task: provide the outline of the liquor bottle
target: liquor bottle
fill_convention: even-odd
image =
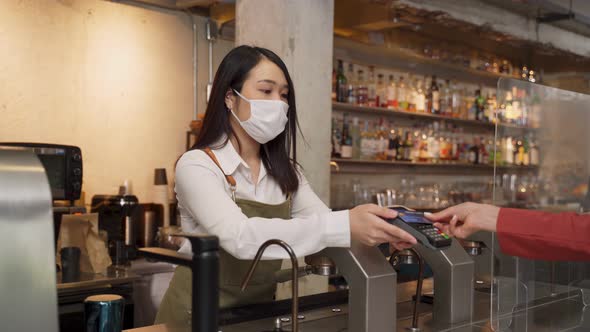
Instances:
[[[374,158],[373,151],[373,145],[372,134],[370,131],[369,125],[369,121],[365,119],[364,129],[361,133],[361,142],[360,147],[361,159],[366,160],[371,160]]]
[[[453,91],[452,86],[450,80],[446,79],[445,84],[443,91],[445,92],[441,95],[441,100],[444,100],[444,106],[442,105],[443,103],[441,102],[441,106],[443,109],[443,113],[445,116],[452,117],[454,112],[453,109]]]
[[[432,98],[431,83],[431,79],[426,76],[424,76],[424,81],[423,79],[424,84],[425,102],[425,112],[427,113],[431,113],[432,105]]]
[[[419,161],[421,144],[421,131],[418,127],[414,127],[412,132],[413,138],[412,143],[413,143],[411,155],[411,158],[413,162]]]
[[[479,163],[482,164],[488,164],[489,162],[489,150],[487,144],[486,146],[486,141],[484,137],[481,137],[480,142],[479,159]]]
[[[388,138],[387,133],[385,129],[385,121],[382,116],[379,121],[379,126],[376,131],[375,152],[376,160],[387,160],[387,156]]]
[[[466,104],[470,105],[469,106],[468,110],[468,114],[467,119],[470,120],[476,120],[477,118],[477,108],[476,97],[472,97],[466,98]]]
[[[502,141],[500,140],[496,140],[495,143],[495,148],[493,157],[492,162],[496,165],[502,165],[503,161],[503,159],[502,152],[503,154],[502,145]],[[494,144],[493,141],[492,139],[492,144]]]
[[[426,129],[425,128],[422,132],[420,139],[420,149],[419,156],[418,160],[421,162],[426,162],[430,161],[430,153],[428,149],[428,132],[430,132]]]
[[[334,116],[332,119],[332,133],[331,142],[332,148],[331,157],[334,158],[340,158],[341,156],[341,137],[337,119]]]
[[[530,157],[530,165],[537,166],[540,164],[540,160],[538,144],[534,138],[532,138],[530,144],[530,153],[529,151]],[[590,187],[588,191],[590,194]]]
[[[352,63],[350,63],[348,67],[348,73],[347,80],[348,78],[347,91],[347,102],[350,104],[355,104],[357,103],[356,92],[356,83],[354,77],[355,77],[354,72],[354,68]]]
[[[455,118],[461,118],[462,106],[462,95],[457,84],[453,83],[451,88],[451,92],[452,96],[451,99],[452,117]]]
[[[425,93],[423,87],[423,81],[419,79],[417,79],[416,92],[416,98],[415,103],[416,111],[422,113],[426,112],[425,111],[425,99],[426,101]]]
[[[374,73],[374,68],[373,66],[369,66],[369,73],[367,85],[367,96],[368,94],[367,102],[367,106],[372,107],[376,107],[378,106],[377,101],[376,85]]]
[[[398,131],[399,141],[400,139],[398,146],[397,144],[396,160],[400,161],[404,159],[405,153],[405,146],[403,141],[402,143],[403,135],[403,130],[401,127]]]
[[[406,95],[407,97],[408,105],[407,110],[410,112],[416,112],[416,99],[417,93],[416,80],[412,79],[411,76],[408,76],[408,82],[406,90],[407,91]]]
[[[398,107],[397,92],[397,86],[395,82],[394,77],[393,75],[389,75],[389,82],[386,90],[387,102],[387,108],[390,109],[395,109]]]
[[[345,75],[344,74],[343,64],[342,60],[338,60],[338,65],[336,81],[337,87],[337,101],[340,102],[345,103],[343,102],[348,102],[348,92],[347,79]]]
[[[358,117],[354,117],[353,120],[353,124],[350,130],[350,134],[352,141],[352,158],[356,160],[359,160],[361,155],[360,149],[361,139],[361,134],[360,130],[359,119]]]
[[[521,165],[523,164],[524,156],[524,148],[522,140],[518,139],[516,142],[514,150],[514,164],[517,165]]]
[[[368,90],[364,77],[364,71],[362,70],[358,70],[357,83],[356,89],[357,105],[360,106],[367,106],[368,100]]]
[[[412,139],[412,135],[411,130],[408,129],[405,134],[404,147],[404,155],[403,160],[406,161],[413,161],[412,156],[413,144]]]
[[[456,130],[454,130],[451,135],[451,152],[450,159],[454,161],[457,161],[459,158],[459,143]]]
[[[485,121],[484,115],[485,109],[485,99],[482,95],[480,89],[477,89],[475,95],[475,102],[476,120],[481,121]]]
[[[429,139],[429,144],[428,149],[430,153],[431,160],[430,161],[434,163],[436,163],[440,162],[440,151],[439,128],[439,124],[438,122],[434,122],[433,126],[433,130],[431,132]]]
[[[385,159],[392,161],[392,160],[396,160],[397,152],[400,143],[398,134],[397,133],[394,129],[391,129],[389,135],[387,154],[387,158]]]
[[[397,86],[397,95],[398,105],[401,110],[407,111],[408,107],[408,102],[407,97],[408,97],[403,75],[399,77],[399,82]]]
[[[444,133],[442,133],[439,138],[439,145],[440,151],[439,155],[441,161],[447,161],[451,160],[451,148],[452,150],[450,138]]]
[[[497,99],[495,94],[488,93],[488,98],[486,102],[486,116],[490,122],[496,123],[497,119],[496,115],[497,111]]]
[[[507,137],[505,142],[506,142],[505,148],[503,149],[502,153],[504,161],[504,164],[508,165],[512,165],[515,163],[514,154],[515,148],[514,143],[514,139],[511,137]]]
[[[347,116],[346,112],[343,117],[343,122],[341,144],[341,158],[345,158],[349,159],[352,158],[352,153],[353,147],[352,138],[349,133],[349,125],[347,117]]]
[[[457,161],[463,163],[467,163],[468,161],[468,150],[467,141],[461,129],[460,130],[458,136],[458,140],[457,145],[458,149],[457,156]]]
[[[331,96],[332,102],[338,101],[337,100],[337,82],[336,75],[336,71],[333,67],[332,76],[332,89]]]
[[[378,74],[377,84],[376,89],[376,103],[378,107],[387,107],[387,88],[383,80],[383,74]]]
[[[527,166],[530,165],[530,148],[529,141],[527,136],[523,137],[523,149],[522,164],[523,166]]]
[[[432,77],[430,91],[432,98],[432,107],[430,110],[432,114],[439,114],[441,113],[440,102],[440,92],[436,77],[434,74]]]
[[[468,155],[468,159],[469,163],[475,164],[479,164],[479,160],[480,146],[479,138],[475,137],[473,140],[473,143],[469,149]]]

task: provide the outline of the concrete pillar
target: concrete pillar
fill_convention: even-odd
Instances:
[[[285,63],[294,83],[299,123],[307,144],[298,136],[297,157],[313,189],[325,203],[329,205],[330,173],[329,165],[331,146],[331,78],[332,68],[334,0],[238,0],[236,4],[236,46],[244,44],[268,48],[280,56]],[[308,276],[300,279],[299,295],[307,295],[327,291],[327,277]],[[277,299],[290,297],[290,282],[279,284],[277,292]],[[284,263],[282,268],[289,268],[291,263]],[[305,263],[300,259],[300,266]]]
[[[286,64],[294,82],[299,120],[307,145],[298,136],[298,160],[304,168],[307,177],[315,191],[325,203],[329,203],[330,170],[329,165],[330,156],[331,100],[331,81],[332,65],[334,0],[238,0],[236,4],[236,45],[254,45],[270,49],[279,55]]]

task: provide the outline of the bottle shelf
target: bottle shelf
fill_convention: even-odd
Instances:
[[[481,84],[490,87],[496,87],[499,78],[519,78],[514,76],[506,74],[483,71],[464,66],[426,57],[409,50],[392,45],[385,46],[379,45],[373,45],[338,37],[334,39],[334,55],[336,58],[367,65],[376,65],[387,68],[396,68],[422,75],[430,75],[434,74],[440,77],[468,82],[476,84]]]
[[[492,131],[497,127],[494,123],[475,120],[470,120],[457,118],[453,118],[440,115],[426,113],[410,112],[394,109],[390,109],[379,107],[370,107],[360,106],[337,102],[332,102],[332,110],[338,112],[345,112],[357,114],[367,114],[390,117],[404,117],[410,119],[422,119],[446,121],[466,126],[482,128]],[[508,128],[532,130],[536,128],[515,125],[513,124],[502,123],[497,126],[503,128]]]
[[[436,163],[422,162],[400,161],[361,160],[354,159],[332,158],[331,161],[335,163],[331,169],[332,174],[345,173],[395,173],[401,170],[407,172],[407,168],[422,169],[431,171],[436,169],[442,171],[456,173],[475,172],[479,171],[492,173],[494,169],[494,164],[474,164],[461,162],[443,161]],[[505,171],[537,171],[539,166],[498,165],[497,169]]]

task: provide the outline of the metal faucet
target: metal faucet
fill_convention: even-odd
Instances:
[[[248,283],[254,272],[257,265],[261,258],[264,251],[271,245],[277,245],[283,248],[289,254],[292,265],[292,315],[291,319],[292,323],[292,332],[298,332],[298,271],[299,269],[296,255],[291,247],[284,241],[276,239],[272,239],[263,243],[259,249],[246,276],[241,285],[241,290],[244,291]]]

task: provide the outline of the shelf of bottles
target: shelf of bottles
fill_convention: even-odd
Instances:
[[[354,61],[365,64],[376,64],[385,67],[395,67],[411,72],[426,72],[437,73],[472,82],[479,84],[496,87],[497,80],[501,78],[512,78],[535,82],[539,80],[538,73],[527,65],[523,63],[517,63],[505,58],[496,55],[470,49],[454,50],[440,48],[429,43],[406,43],[402,45],[396,43],[388,42],[383,45],[372,45],[344,38],[334,38],[334,51],[335,57]]]
[[[438,80],[435,76],[423,78],[373,67],[366,68],[348,63],[348,75],[344,75],[344,62],[338,59],[338,68],[333,72],[332,158],[341,172],[347,171],[354,172],[364,165],[376,169],[384,170],[386,166],[412,166],[463,169],[468,168],[484,170],[492,170],[494,164],[503,169],[512,170],[520,169],[535,170],[539,164],[539,147],[535,140],[535,134],[539,121],[533,103],[527,100],[524,91],[515,89],[501,96],[502,103],[498,105],[495,90],[462,83]],[[495,137],[497,125],[501,129],[502,137]],[[368,75],[365,80],[364,69],[368,69]],[[383,81],[386,75],[389,82]]]

